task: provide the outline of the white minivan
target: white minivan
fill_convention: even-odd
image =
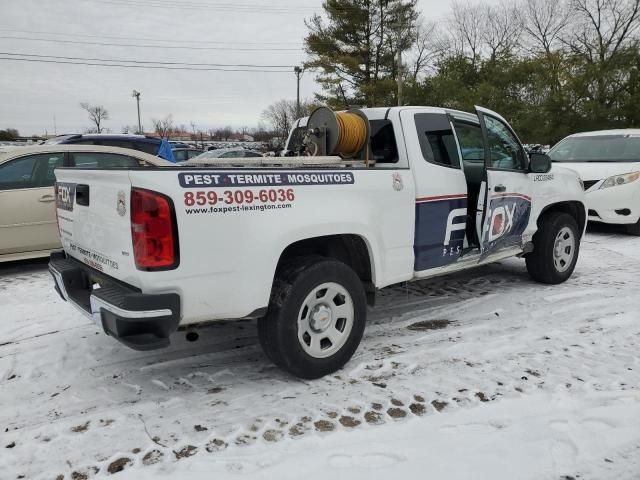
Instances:
[[[584,184],[588,209],[588,221],[625,225],[629,234],[640,235],[640,129],[621,129],[579,133],[566,137],[552,148],[548,154],[553,161],[572,169],[579,174]]]

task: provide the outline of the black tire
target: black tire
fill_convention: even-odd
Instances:
[[[539,219],[539,230],[533,235],[534,251],[526,255],[525,259],[528,272],[533,279],[539,282],[549,284],[559,284],[570,278],[574,270],[579,254],[580,240],[581,234],[576,221],[571,215],[560,212],[550,212]],[[570,229],[575,239],[575,246],[571,261],[560,269],[556,265],[554,260],[556,239],[564,227]]]
[[[640,236],[640,219],[637,223],[630,225],[627,226],[627,233],[631,235],[638,236]]]
[[[277,273],[272,290],[271,300],[266,316],[258,321],[258,338],[267,357],[280,368],[298,377],[306,379],[316,379],[336,371],[345,365],[356,351],[363,335],[366,319],[366,300],[365,293],[361,280],[351,268],[342,262],[318,256],[296,258],[281,267]],[[305,300],[313,290],[325,283],[336,283],[347,291],[353,304],[353,320],[351,331],[346,335],[346,341],[335,353],[325,358],[315,358],[304,350],[298,338],[298,318]]]

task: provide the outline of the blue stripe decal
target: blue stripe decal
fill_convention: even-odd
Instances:
[[[522,241],[522,236],[528,225],[531,212],[531,202],[526,196],[518,194],[504,194],[490,199],[490,206],[489,211],[485,219],[485,224],[489,228],[484,228],[484,235],[483,242],[484,248],[483,257],[494,252],[517,245],[521,245]]]
[[[415,257],[414,270],[419,271],[444,266],[456,262],[462,253],[466,228],[467,212],[467,198],[446,198],[416,203],[415,222],[414,253]]]

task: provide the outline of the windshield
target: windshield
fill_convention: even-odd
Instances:
[[[554,162],[636,162],[640,161],[640,135],[628,135],[614,135],[571,137],[563,140],[551,149],[548,155]]]

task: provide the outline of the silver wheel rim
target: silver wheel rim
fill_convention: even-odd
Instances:
[[[306,297],[299,311],[298,318],[298,339],[304,351],[314,358],[326,358],[332,356],[344,346],[352,330],[354,321],[354,307],[352,298],[346,289],[339,284],[330,282],[316,286]]]
[[[557,271],[562,273],[568,270],[572,263],[575,254],[576,246],[575,236],[572,230],[567,227],[563,227],[556,237],[554,245],[554,264]]]

